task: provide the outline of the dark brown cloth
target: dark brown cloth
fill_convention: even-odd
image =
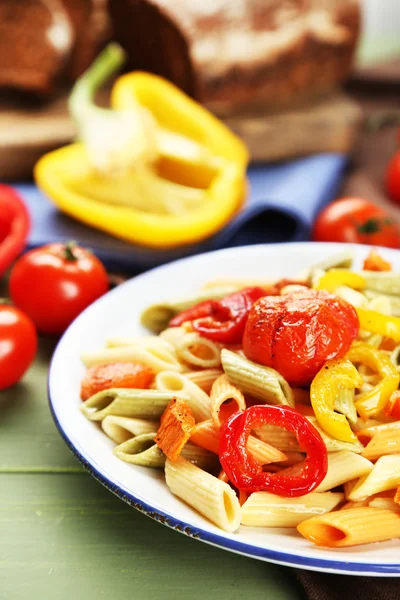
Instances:
[[[362,196],[388,209],[400,224],[400,207],[393,204],[386,195],[384,181],[386,166],[392,155],[399,146],[397,133],[400,129],[400,59],[385,66],[365,71],[358,71],[353,80],[349,83],[347,91],[360,103],[368,117],[376,117],[388,113],[398,112],[399,123],[376,130],[366,129],[359,139],[340,192],[340,196],[351,195]],[[313,600],[400,600],[400,578],[334,575],[324,573],[293,569],[294,576],[300,585],[306,599]],[[400,560],[400,542],[399,544],[398,560]]]
[[[305,591],[305,597],[311,600],[396,600],[400,597],[400,578],[383,578],[379,577],[355,576],[333,575],[317,572],[294,570],[295,577]]]

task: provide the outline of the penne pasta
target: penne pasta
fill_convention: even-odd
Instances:
[[[180,456],[176,462],[167,460],[165,466],[166,483],[172,493],[180,498],[222,529],[229,532],[235,532],[239,527],[241,514],[239,501],[233,489],[226,483],[204,471]]]
[[[344,450],[328,454],[328,472],[324,479],[315,490],[317,492],[325,492],[349,481],[362,476],[370,472],[373,468],[373,464],[369,461],[361,456],[352,452]],[[360,498],[353,498],[352,493],[348,496],[352,501]]]
[[[159,422],[111,415],[107,415],[101,422],[101,427],[108,437],[118,444],[122,443],[133,437],[157,431]]]
[[[319,546],[323,546],[335,548],[347,547],[367,543],[394,539],[400,537],[400,515],[388,510],[366,507],[361,507],[348,510],[332,512],[302,522],[297,528],[301,535]]]
[[[400,508],[399,504],[395,502],[393,498],[376,497],[369,501],[369,505],[370,507],[383,509],[390,510],[397,513],[400,513]]]
[[[400,429],[396,429],[392,430],[389,430],[378,432],[374,435],[362,453],[362,456],[373,462],[385,455],[400,454]]]
[[[219,430],[215,425],[213,420],[211,419],[196,425],[191,436],[192,442],[217,454],[219,453],[219,439],[220,435]],[[281,462],[287,460],[287,456],[283,452],[251,435],[248,440],[248,450],[259,463],[264,465],[274,462]]]
[[[166,457],[160,448],[155,444],[154,439],[157,433],[153,431],[153,432],[135,437],[122,443],[114,448],[113,452],[119,459],[132,464],[154,468],[164,468]]]
[[[212,387],[210,396],[211,416],[217,429],[222,425],[220,418],[220,410],[224,402],[234,406],[232,408],[232,413],[238,410],[245,410],[246,406],[245,399],[241,391],[230,383],[228,378],[225,374],[216,379]]]
[[[212,341],[202,337],[195,332],[187,332],[178,338],[176,345],[176,351],[180,359],[191,365],[204,368],[210,368],[219,367],[221,363],[220,354],[220,346]]]
[[[375,298],[385,296],[390,304],[390,313],[394,316],[400,316],[400,296],[393,295],[388,293],[384,294],[374,291],[370,289],[365,289],[364,292],[365,297],[369,300],[373,300]]]
[[[216,368],[211,369],[207,369],[195,371],[191,371],[184,374],[192,381],[208,394],[210,393],[212,386],[214,382],[219,376],[223,374],[222,369]]]
[[[362,500],[368,497],[383,491],[394,489],[400,484],[400,454],[389,456],[383,456],[377,460],[371,471],[361,477],[354,487],[349,495],[349,499],[355,501]]]
[[[164,350],[175,355],[175,349],[173,345],[161,336],[143,336],[131,337],[119,336],[117,337],[111,337],[106,339],[106,346],[110,348],[129,346],[139,346],[148,350],[160,350],[160,351]]]
[[[230,381],[244,392],[264,402],[274,404],[281,404],[294,406],[294,402],[292,390],[286,381],[278,372],[271,368],[259,365],[227,349],[221,350],[221,360],[223,368]]]
[[[356,422],[358,417],[356,408],[355,403],[355,396],[354,389],[344,388],[339,388],[338,394],[335,398],[334,405],[334,410],[346,416],[348,420],[352,423]]]
[[[323,493],[311,492],[299,498],[287,498],[266,492],[256,492],[251,494],[242,507],[241,524],[249,526],[262,527],[295,527],[303,521],[317,515],[320,515],[333,510],[343,501],[344,497],[342,493],[325,492]]]
[[[179,371],[183,370],[182,366],[176,356],[174,352],[170,351],[163,347],[147,349],[138,345],[133,345],[129,346],[120,346],[111,348],[107,348],[94,352],[87,352],[81,355],[81,360],[87,368],[95,365],[119,362],[139,362],[148,366],[156,373],[166,369]]]
[[[172,371],[163,371],[156,376],[155,381],[155,388],[161,391],[184,395],[196,421],[197,422],[207,420],[211,415],[210,397],[195,383],[184,374],[179,373]]]
[[[365,281],[365,290],[371,290],[380,294],[391,294],[396,296],[400,295],[400,274],[392,271],[383,272],[373,271],[362,271],[361,274]]]
[[[89,420],[96,421],[100,421],[109,415],[146,419],[158,419],[162,414],[171,400],[176,399],[176,394],[169,392],[164,392],[156,390],[146,390],[117,388],[115,389],[110,389],[99,392],[81,404],[80,408],[82,412]],[[180,394],[179,397],[184,400],[188,400]]]

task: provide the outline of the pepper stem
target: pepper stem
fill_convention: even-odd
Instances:
[[[126,56],[124,51],[120,45],[116,43],[110,43],[100,54],[89,68],[77,81],[73,89],[69,99],[69,107],[73,117],[77,120],[82,118],[87,109],[93,108],[94,100],[94,96],[98,89],[123,65]]]
[[[64,256],[65,260],[70,261],[77,261],[78,257],[75,255],[74,250],[76,246],[77,245],[75,241],[69,241],[66,245],[65,243],[64,252]]]

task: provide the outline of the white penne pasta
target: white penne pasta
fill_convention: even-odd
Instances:
[[[156,373],[166,369],[180,371],[184,370],[182,366],[174,353],[162,347],[150,349],[146,349],[137,345],[131,346],[123,346],[103,349],[98,351],[88,352],[81,355],[81,359],[87,368],[95,365],[119,362],[139,362],[148,366]]]
[[[340,286],[335,290],[335,294],[343,299],[355,307],[368,307],[368,301],[366,297],[362,293],[351,288],[347,286]]]
[[[210,396],[211,416],[217,428],[221,427],[221,423],[219,413],[222,405],[226,402],[232,402],[236,405],[235,410],[245,410],[246,406],[245,399],[241,391],[230,383],[228,377],[224,374],[217,379],[215,381],[212,387]]]
[[[400,513],[400,505],[395,502],[394,502],[393,498],[377,497],[376,497],[369,501],[369,505],[370,507],[383,509],[390,510],[397,513]]]
[[[297,528],[301,535],[318,545],[337,548],[393,539],[400,537],[400,515],[389,510],[367,507],[363,507],[346,510],[335,511],[302,522]]]
[[[392,294],[384,294],[390,303],[391,314],[394,316],[400,316],[400,297]],[[364,290],[364,294],[369,301],[377,297],[382,297],[380,296],[384,295],[369,289]]]
[[[155,388],[161,391],[169,392],[181,395],[182,394],[187,398],[187,402],[192,412],[196,422],[203,421],[210,418],[211,412],[210,398],[201,388],[183,374],[172,371],[163,371],[156,376],[155,381]]]
[[[360,439],[369,438],[369,439],[373,438],[376,434],[390,431],[395,432],[400,431],[400,421],[395,421],[386,423],[382,423],[376,420],[370,420],[365,423],[361,422],[366,426],[358,430],[357,434]]]
[[[183,327],[170,327],[161,332],[158,337],[162,339],[173,346],[176,351],[176,346],[180,338],[186,334],[187,330]]]
[[[255,428],[254,432],[258,438],[284,452],[288,451],[292,451],[296,452],[300,451],[300,446],[294,433],[283,428],[269,424],[265,424],[260,427]]]
[[[317,492],[324,492],[344,483],[369,473],[373,469],[373,464],[369,461],[361,456],[352,452],[345,450],[328,454],[328,469],[327,474],[324,479],[315,490]],[[352,494],[348,497],[353,500]]]
[[[158,427],[158,421],[153,421],[110,415],[104,418],[101,423],[101,427],[108,437],[118,444],[122,443],[133,437],[157,431]]]
[[[160,418],[170,401],[177,397],[176,393],[157,391],[159,390],[148,390],[125,388],[116,388],[114,389],[104,390],[92,396],[80,405],[80,410],[89,420],[96,421],[100,421],[109,415],[146,419],[154,420]],[[188,400],[181,392],[178,396],[183,400]]]
[[[349,496],[352,490],[356,484],[358,480],[359,479],[353,479],[348,481],[343,484],[343,488],[345,497],[348,501],[349,497]]]
[[[348,420],[352,423],[356,422],[358,417],[355,405],[355,396],[354,389],[344,388],[340,388],[334,402],[334,410],[346,416]]]
[[[117,337],[113,337],[107,338],[106,343],[107,347],[114,348],[112,347],[129,346],[135,346],[137,345],[148,350],[154,350],[162,349],[170,353],[175,354],[175,349],[173,345],[165,339],[160,336],[147,336],[127,337],[119,336]]]
[[[350,493],[349,499],[355,501],[361,500],[378,493],[388,490],[395,489],[400,483],[400,454],[397,455],[383,456],[377,461],[370,472],[361,477]]]
[[[180,359],[191,365],[193,365],[204,368],[208,368],[219,367],[221,363],[220,354],[221,346],[210,340],[202,337],[195,332],[187,332],[179,338],[176,344],[176,351]]]
[[[400,455],[400,429],[395,429],[393,430],[389,430],[378,432],[374,435],[362,453],[362,456],[373,462],[385,455],[398,454]]]
[[[391,305],[390,301],[387,296],[379,295],[369,301],[367,307],[368,309],[390,316],[392,313]]]
[[[336,493],[328,492],[322,493],[312,492],[301,497],[297,498],[287,498],[266,492],[256,492],[251,494],[242,507],[241,524],[249,526],[262,527],[295,527],[301,522],[314,516],[320,515],[331,511],[335,508],[343,501],[344,497],[343,493]]]
[[[233,489],[226,483],[204,471],[180,456],[175,463],[167,459],[165,466],[166,483],[173,494],[179,497],[225,531],[234,532],[239,528],[241,514],[239,501]]]
[[[233,290],[229,293],[250,287],[257,287],[268,288],[276,282],[276,280],[270,280],[255,278],[230,278],[226,277],[208,281],[201,288],[205,291],[223,287],[231,287]]]
[[[207,369],[195,371],[192,371],[185,373],[186,376],[208,394],[210,393],[212,386],[214,382],[219,376],[223,374],[222,369],[216,368],[211,369]]]
[[[268,403],[294,406],[293,394],[289,385],[283,377],[275,370],[271,368],[259,365],[236,353],[224,348],[221,352],[221,360],[223,368],[230,381],[245,393],[249,394],[254,397]]]

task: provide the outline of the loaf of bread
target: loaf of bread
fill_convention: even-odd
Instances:
[[[41,96],[47,96],[56,90],[63,76],[73,80],[88,67],[99,49],[98,6],[104,4],[104,0],[0,0],[0,89],[4,89],[28,91]]]
[[[331,90],[346,77],[351,66],[360,27],[360,6],[358,0],[110,0],[110,12],[116,38],[129,53],[129,68],[154,72],[168,78],[189,94],[202,102],[218,113],[223,114],[254,103],[262,105],[263,110],[275,110]]]

